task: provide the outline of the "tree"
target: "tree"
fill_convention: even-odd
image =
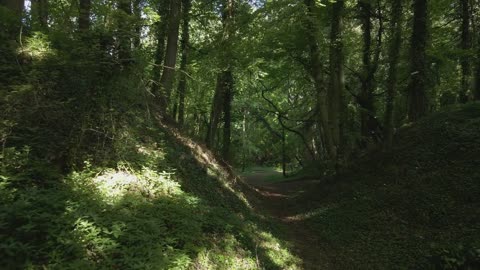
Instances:
[[[78,27],[80,32],[85,32],[89,30],[90,26],[91,5],[91,0],[80,0],[79,5],[79,12]]]
[[[185,115],[185,99],[187,88],[187,75],[186,77],[188,61],[189,46],[190,34],[189,30],[190,14],[191,0],[182,0],[183,14],[182,36],[181,45],[181,49],[182,55],[180,67],[180,76],[178,88],[179,101],[178,102],[178,123],[183,126]]]
[[[327,104],[328,94],[324,86],[325,82],[323,76],[324,71],[322,66],[317,34],[318,30],[317,24],[319,23],[315,11],[315,0],[304,0],[308,14],[306,22],[307,26],[306,38],[309,45],[310,61],[309,72],[313,80],[316,94],[316,108],[317,124],[325,142],[327,154],[330,158],[334,159],[336,155],[336,151],[330,127],[329,126],[329,112]]]
[[[410,78],[410,82],[408,85],[408,117],[409,121],[416,121],[427,114],[428,105],[427,90],[428,79],[427,68],[427,57],[426,53],[427,45],[427,23],[428,19],[427,0],[414,0],[413,5],[413,28],[410,46],[410,63],[411,67]]]
[[[477,55],[477,61],[475,78],[475,82],[474,97],[475,100],[478,101],[480,100],[480,38],[478,38],[478,42]]]
[[[375,74],[378,68],[379,59],[381,50],[381,44],[383,32],[383,28],[382,15],[378,13],[379,20],[376,49],[374,52],[373,47],[372,32],[374,29],[372,20],[374,16],[374,9],[371,3],[371,1],[359,0],[358,3],[360,14],[360,20],[363,32],[362,35],[363,42],[362,57],[362,70],[359,77],[361,82],[361,88],[360,95],[356,98],[361,108],[360,113],[361,135],[363,139],[371,138],[375,141],[379,137],[378,133],[381,128],[376,116],[374,93],[375,86],[374,81]],[[380,13],[380,6],[379,4],[378,12]]]
[[[118,0],[118,9],[120,13],[118,17],[118,38],[119,42],[118,47],[118,56],[120,63],[124,66],[128,66],[132,62],[131,55],[132,36],[131,31],[131,26],[128,21],[132,14],[131,5],[131,0]]]
[[[223,108],[224,116],[223,139],[222,157],[226,160],[230,160],[231,129],[231,115],[233,95],[234,89],[233,64],[231,60],[233,53],[230,48],[225,55],[226,67],[223,78],[224,80],[223,87],[224,85],[224,93]],[[234,24],[234,0],[227,0],[225,4],[226,6],[222,15],[222,20],[224,25],[226,40],[231,47],[235,33]]]
[[[133,14],[135,18],[135,24],[134,29],[135,27],[135,32],[133,40],[133,44],[134,48],[138,49],[140,47],[141,43],[142,22],[142,17],[141,19],[142,13],[141,6],[141,0],[134,0],[133,3]]]
[[[161,98],[160,109],[163,115],[166,115],[170,104],[170,98],[172,90],[175,71],[176,65],[178,46],[179,27],[180,21],[180,1],[174,0],[170,0],[170,8],[168,18],[168,24],[167,43],[166,47],[165,58],[162,75],[160,82]]]
[[[162,66],[164,61],[165,49],[165,44],[167,32],[168,23],[167,19],[169,11],[169,4],[170,0],[160,0],[158,6],[158,12],[157,12],[160,17],[160,21],[156,22],[154,26],[156,37],[157,44],[156,42],[155,58],[154,65],[152,71],[153,74],[152,79],[153,83],[152,88],[152,92],[156,97],[155,101],[163,108],[164,112],[166,111],[166,105],[167,103],[166,98],[161,90],[160,85],[160,81]]]
[[[206,142],[209,147],[213,147],[217,133],[221,115],[224,115],[222,158],[229,161],[231,138],[231,104],[233,97],[233,89],[234,85],[233,78],[233,64],[231,61],[232,53],[231,48],[234,35],[234,0],[224,0],[222,4],[222,35],[220,43],[222,52],[220,54],[220,70],[217,76],[217,84],[215,90],[210,117],[209,128],[207,132],[207,138]]]
[[[470,23],[471,22],[470,1],[468,0],[460,0],[460,6],[461,24],[460,28],[461,36],[461,40],[459,46],[462,51],[462,54],[460,58],[460,62],[462,75],[461,80],[460,102],[465,104],[468,100],[468,93],[470,89],[471,81],[471,58],[468,54],[471,48],[471,44]]]
[[[477,38],[476,58],[476,63],[474,81],[474,86],[473,95],[475,100],[478,101],[480,100],[480,33],[479,35],[477,30],[477,35],[476,40]],[[476,21],[478,21],[478,14],[477,12]],[[478,29],[478,24],[477,27]]]
[[[426,54],[427,42],[427,23],[428,21],[427,0],[414,0],[413,5],[413,29],[411,39],[410,63],[411,67],[410,80],[408,87],[408,117],[409,121],[416,121],[427,114],[428,105],[427,90],[428,79],[427,68],[427,58]]]
[[[398,71],[397,67],[399,60],[402,35],[402,5],[403,0],[398,0],[392,2],[390,29],[391,36],[388,53],[388,67],[387,86],[385,115],[384,132],[385,144],[388,150],[391,146],[393,141],[394,127],[394,102],[397,92],[397,76]]]
[[[328,92],[329,127],[335,147],[335,152],[332,158],[337,161],[341,152],[343,132],[343,125],[345,124],[344,113],[345,108],[344,99],[344,86],[345,81],[344,76],[344,56],[343,47],[344,47],[342,34],[343,28],[343,23],[344,1],[340,0],[333,4],[333,8],[331,20],[330,39],[330,49],[329,64],[330,78]]]

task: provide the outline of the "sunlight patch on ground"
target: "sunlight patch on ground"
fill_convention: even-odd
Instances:
[[[292,254],[287,245],[287,243],[281,241],[275,237],[269,232],[262,230],[256,225],[251,223],[247,225],[247,230],[250,230],[257,238],[257,249],[259,248],[265,251],[266,255],[274,264],[282,269],[291,270],[298,270],[302,268],[298,267],[301,265],[301,260]]]
[[[334,208],[334,206],[329,206],[320,208],[304,213],[299,214],[292,216],[286,217],[285,220],[289,222],[298,221],[302,221],[306,220],[315,216],[321,215]]]
[[[138,194],[148,198],[156,198],[160,196],[174,195],[178,195],[182,193],[179,183],[175,182],[171,178],[172,173],[162,172],[160,173],[148,168],[143,168],[141,171],[137,172],[125,169],[118,169],[116,170],[110,169],[95,177],[91,181],[101,195],[107,200],[111,202],[115,202],[121,200],[126,194]]]

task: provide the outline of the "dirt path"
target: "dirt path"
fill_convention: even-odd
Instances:
[[[323,248],[315,234],[311,233],[304,220],[306,210],[308,207],[299,203],[297,199],[300,194],[308,190],[319,183],[315,180],[275,181],[268,180],[276,177],[280,177],[282,173],[277,173],[267,169],[257,169],[252,173],[243,177],[247,183],[255,188],[259,194],[260,199],[254,208],[262,214],[270,216],[275,219],[284,224],[287,228],[285,238],[294,245],[294,253],[303,260],[303,268],[307,270],[314,269],[331,269],[328,258],[324,255]]]

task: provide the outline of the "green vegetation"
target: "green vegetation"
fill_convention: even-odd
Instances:
[[[480,0],[70,0],[0,0],[0,268],[8,269],[416,269],[480,269],[480,30]]]
[[[352,265],[359,265],[359,269],[474,269],[479,266],[478,246],[480,246],[480,220],[478,215],[480,190],[478,183],[480,176],[479,166],[480,148],[480,104],[473,104],[465,107],[448,109],[425,119],[414,125],[402,128],[391,152],[386,153],[379,151],[370,154],[362,161],[348,169],[334,180],[325,182],[312,191],[297,200],[298,204],[304,206],[308,201],[310,209],[295,209],[304,215],[305,221],[324,243],[339,269],[345,269]],[[460,268],[465,263],[471,268]]]
[[[113,167],[96,167],[86,164],[84,170],[70,173],[64,177],[57,175],[47,167],[29,164],[27,150],[6,149],[9,162],[4,162],[1,185],[0,227],[2,262],[6,269],[164,269],[255,269],[263,268],[298,269],[298,259],[289,253],[285,242],[276,236],[281,231],[271,223],[253,215],[240,192],[228,188],[228,182],[209,176],[206,171],[189,153],[185,146],[170,143],[163,131],[155,130],[155,143],[136,144],[136,140],[130,138],[132,144],[124,147],[136,147]],[[13,170],[23,171],[21,174],[8,174]]]

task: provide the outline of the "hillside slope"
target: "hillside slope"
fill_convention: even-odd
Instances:
[[[290,209],[297,212],[317,236],[318,245],[325,247],[332,264],[336,269],[429,269],[479,269],[480,251],[473,248],[480,246],[480,104],[472,104],[462,107],[456,107],[431,116],[414,125],[401,129],[392,151],[388,153],[380,151],[371,153],[335,179],[324,180],[314,189],[296,198]],[[469,260],[473,268],[455,268],[456,264],[460,265]]]
[[[35,164],[22,149],[6,149],[6,156],[12,157],[2,164],[0,175],[0,261],[3,269],[298,269],[298,259],[291,255],[285,242],[278,237],[282,233],[267,220],[253,213],[241,192],[241,183],[237,182],[228,167],[219,163],[212,154],[171,127],[145,129],[145,123],[138,122],[136,128],[125,128],[121,141],[117,142],[117,156],[112,159],[109,166],[100,167],[91,165],[87,162],[83,170],[62,176],[44,164]]]

